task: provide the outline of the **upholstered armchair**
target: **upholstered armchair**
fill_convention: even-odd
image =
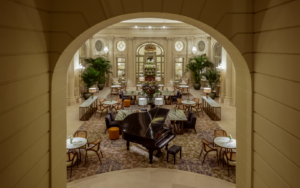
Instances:
[[[123,102],[125,99],[130,99],[131,101],[131,97],[129,96],[125,96],[122,90],[119,94],[119,98],[121,98]]]
[[[217,157],[218,165],[219,165],[218,149],[212,147],[211,145],[213,145],[213,143],[208,142],[206,139],[202,138],[201,141],[203,145],[199,158],[200,158],[203,152],[204,157],[203,155],[203,157],[202,166],[204,162],[204,161],[206,157],[207,156],[215,156]]]
[[[177,95],[171,96],[172,102],[177,101],[177,99],[182,98],[182,94],[178,91],[177,90]]]
[[[77,154],[76,152],[72,153],[74,152],[67,152],[66,155],[66,164],[67,168],[69,167],[71,168],[70,177],[71,179],[72,173],[72,167],[75,163],[76,161],[77,163],[77,169],[78,167],[78,159]]]
[[[196,124],[196,121],[197,119],[193,113],[188,115],[191,117],[188,117],[188,121],[183,122],[183,125],[184,129],[195,129],[193,130],[197,133],[195,128]]]
[[[119,123],[117,121],[113,121],[111,118],[111,115],[109,114],[105,117],[106,127],[105,134],[107,130],[112,127],[119,127]]]
[[[88,157],[91,156],[97,156],[100,162],[101,165],[102,163],[102,162],[99,155],[101,154],[102,158],[103,156],[103,155],[100,149],[100,145],[102,140],[100,138],[96,140],[96,141],[88,143],[87,146],[88,144],[88,148],[86,150],[85,161],[85,165],[86,165]]]
[[[118,80],[120,79],[118,78],[112,78],[112,84],[117,85],[121,85],[121,82],[120,84]]]
[[[187,78],[181,78],[182,81],[183,82],[179,83],[183,85],[188,84],[189,79]]]

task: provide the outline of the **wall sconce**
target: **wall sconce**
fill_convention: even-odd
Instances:
[[[109,53],[107,52],[109,51],[107,46],[105,46],[104,49],[105,54]]]
[[[193,45],[192,52],[194,55],[195,55],[197,51],[196,47],[194,46]]]

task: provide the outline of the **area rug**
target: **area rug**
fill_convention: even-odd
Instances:
[[[131,143],[129,152],[126,148],[126,141],[121,138],[123,136],[116,140],[110,140],[108,137],[108,132],[104,133],[106,128],[105,121],[105,114],[103,114],[100,120],[99,115],[94,116],[80,126],[78,130],[85,130],[88,134],[88,141],[91,142],[99,138],[102,138],[101,146],[101,150],[103,154],[101,165],[97,156],[88,158],[86,166],[84,165],[85,163],[83,152],[82,153],[82,160],[78,167],[74,166],[73,169],[72,176],[70,179],[70,170],[67,171],[67,181],[69,182],[97,174],[126,169],[139,168],[167,168],[188,171],[196,173],[203,174],[231,182],[236,183],[235,171],[230,170],[230,176],[228,176],[227,166],[223,166],[220,160],[219,167],[216,157],[207,157],[202,165],[203,157],[199,158],[202,147],[201,138],[204,138],[211,142],[213,141],[214,133],[214,129],[221,129],[216,122],[212,120],[204,113],[197,117],[196,128],[197,133],[193,130],[185,130],[184,135],[177,135],[175,139],[169,143],[169,147],[175,144],[182,147],[182,156],[181,160],[178,153],[176,156],[176,165],[173,164],[173,156],[169,154],[169,163],[166,159],[167,155],[166,149],[162,149],[162,156],[158,158],[159,157],[153,156],[153,164],[149,164],[149,155],[147,149],[140,145],[139,144]],[[174,105],[165,105],[163,108],[171,109]],[[133,105],[130,109],[138,108]]]

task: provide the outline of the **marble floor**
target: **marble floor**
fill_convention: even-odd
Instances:
[[[108,188],[114,188],[118,187],[125,188],[153,188],[151,187],[160,188],[236,188],[235,184],[226,181],[200,174],[193,173],[189,172],[172,169],[148,168],[135,168],[137,169],[123,170],[117,171],[96,175],[81,179],[73,181],[67,184],[67,188],[99,188],[103,187]]]
[[[235,187],[235,184],[230,183],[222,180],[204,175],[183,171],[167,169],[144,168],[146,169],[135,169],[125,170],[96,175],[78,180],[70,182],[67,187],[73,188],[80,187],[101,187],[99,186],[108,187],[154,187],[152,186],[161,187],[180,187],[184,188],[203,187],[208,187],[212,188],[219,187]],[[230,106],[223,103],[219,103],[217,98],[216,100],[221,106],[221,121],[217,121],[218,125],[223,129],[229,134],[231,134],[235,139],[236,133],[236,109],[234,106]],[[83,121],[79,121],[78,117],[79,113],[79,109],[80,103],[71,106],[67,106],[67,136],[72,134],[82,125]],[[94,94],[100,98],[106,98],[110,91],[110,88],[105,88],[98,93]],[[204,95],[203,90],[198,90],[190,89],[190,93],[196,98],[200,98]],[[163,176],[163,180],[159,181],[152,181],[153,176],[158,176],[153,172],[157,172]],[[119,178],[125,180],[126,184],[121,181],[113,181]],[[135,90],[135,87],[128,87],[127,91],[128,90]],[[145,174],[141,180],[140,174]],[[176,177],[183,180],[179,181]],[[137,174],[136,176],[132,176],[133,174]],[[173,90],[170,87],[169,90]]]

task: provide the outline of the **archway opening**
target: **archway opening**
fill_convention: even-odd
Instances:
[[[234,47],[232,43],[225,38],[225,37],[218,33],[214,30],[211,30],[213,31],[211,35],[212,37],[215,33],[216,38],[223,44],[226,49],[225,45],[226,46],[228,46],[228,53],[231,57],[233,61],[233,63],[238,65],[242,64],[243,67],[247,67],[245,60],[243,58],[236,48]],[[78,46],[79,45],[74,44],[83,40],[80,37],[75,40],[76,42],[73,41],[70,45],[61,56],[57,64],[58,66],[63,57],[69,56],[71,55],[67,53],[70,52],[68,49],[74,49],[74,46]],[[207,25],[203,25],[202,23],[194,23],[193,21],[195,20],[191,20],[187,19],[187,24],[188,23],[190,23],[188,21],[193,22],[196,27],[200,28],[203,30],[208,29],[206,30],[210,30],[213,28],[209,28]],[[250,81],[250,73],[249,75],[243,78],[244,79],[248,82]],[[113,24],[115,21],[115,23],[119,20],[112,20],[114,19],[110,20]],[[89,32],[93,32],[90,30],[94,30],[95,25],[94,27],[89,30]],[[56,99],[54,98],[56,97],[52,98],[54,103],[55,103]],[[132,15],[133,17],[131,18],[137,18],[136,15]],[[247,106],[248,110],[252,107],[251,106]],[[55,85],[55,83],[53,83],[52,87],[56,86]],[[86,36],[82,38],[87,38],[87,36]],[[55,77],[52,78],[55,79]],[[166,18],[168,17],[167,15]]]

